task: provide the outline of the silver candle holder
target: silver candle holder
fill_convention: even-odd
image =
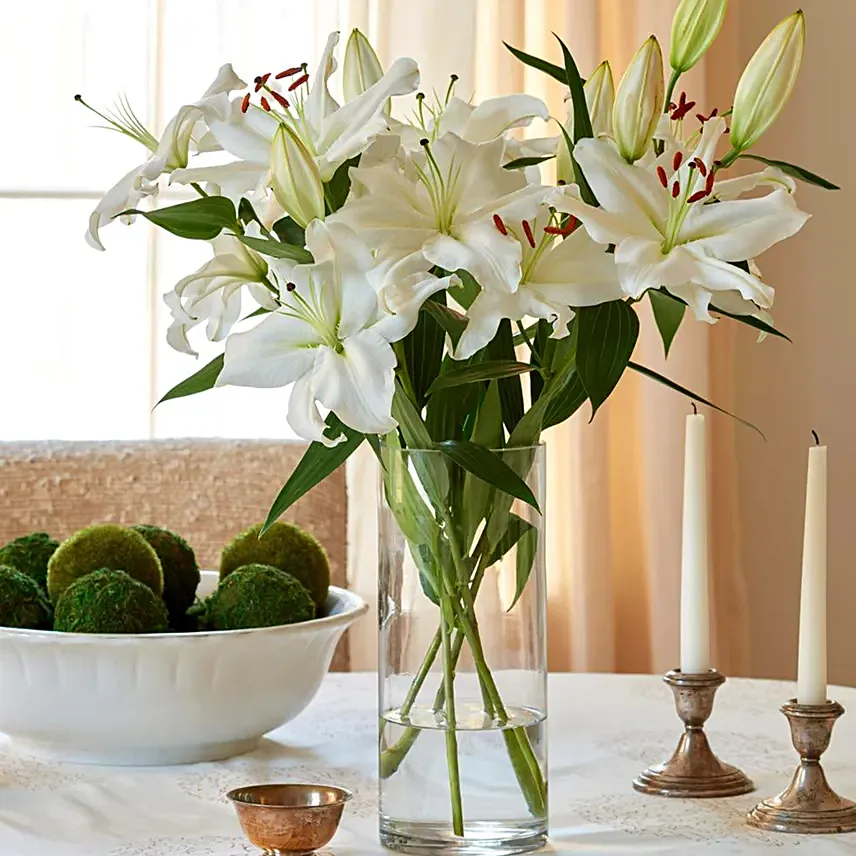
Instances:
[[[840,833],[856,831],[856,802],[840,797],[829,785],[819,759],[828,747],[835,722],[844,712],[843,706],[833,700],[821,705],[805,705],[791,699],[780,708],[789,721],[793,745],[801,759],[790,784],[782,793],[760,803],[748,814],[747,821],[751,826],[764,830],[787,833]]]
[[[648,768],[633,781],[633,788],[643,793],[668,797],[693,798],[708,798],[734,796],[750,792],[755,786],[742,771],[719,760],[710,747],[703,725],[711,715],[716,691],[726,681],[725,677],[715,670],[697,674],[684,674],[679,670],[671,670],[662,678],[671,688],[674,694],[677,713],[684,724],[684,731],[672,756],[668,761]]]

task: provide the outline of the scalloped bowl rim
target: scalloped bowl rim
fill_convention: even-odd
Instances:
[[[175,632],[140,634],[106,634],[84,633],[4,627],[0,626],[0,636],[14,636],[48,640],[65,641],[71,643],[128,643],[142,641],[161,642],[171,640],[204,639],[273,633],[297,633],[317,628],[335,626],[343,623],[348,624],[368,611],[368,604],[358,595],[350,590],[330,585],[328,594],[336,596],[342,608],[340,612],[301,622],[263,627],[215,631]],[[213,571],[202,571],[201,584],[212,576],[219,576]]]

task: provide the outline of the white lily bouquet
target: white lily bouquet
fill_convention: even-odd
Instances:
[[[767,248],[797,233],[808,217],[795,205],[795,179],[835,187],[805,169],[749,152],[783,108],[797,76],[805,41],[801,11],[782,21],[753,55],[726,110],[696,105],[677,85],[715,39],[725,14],[726,0],[682,0],[673,23],[668,81],[656,38],[644,42],[615,89],[607,61],[583,79],[563,42],[561,66],[511,48],[516,58],[567,85],[569,109],[553,138],[524,139],[514,130],[549,116],[544,102],[523,93],[472,104],[457,95],[454,75],[445,93],[423,94],[415,61],[398,58],[386,72],[363,34],[353,31],[344,54],[341,105],[328,92],[339,35],[332,34],[314,75],[303,64],[257,77],[248,87],[227,64],[199,100],[182,107],[158,139],[145,129],[125,103],[101,117],[148,149],[146,159],[110,190],[91,215],[87,239],[99,249],[104,225],[139,215],[180,237],[211,242],[214,257],[164,296],[173,318],[167,337],[172,347],[193,355],[194,328],[203,324],[209,341],[224,342],[224,353],[166,394],[168,400],[220,385],[288,388],[287,423],[311,445],[272,506],[267,525],[368,441],[383,464],[381,633],[385,659],[381,744],[381,781],[403,777],[426,729],[438,735],[443,809],[420,810],[385,790],[382,825],[385,843],[405,850],[415,841],[463,842],[472,829],[487,841],[492,817],[509,853],[541,845],[546,828],[546,767],[541,731],[543,692],[530,704],[498,671],[525,672],[544,685],[543,536],[538,465],[541,434],[589,403],[593,415],[629,368],[713,407],[697,395],[631,359],[639,330],[638,303],[649,299],[667,353],[686,312],[708,324],[723,316],[778,336],[769,314],[775,293],[753,261]],[[510,775],[517,793],[484,807],[472,793],[457,740],[466,730],[492,729],[502,737],[489,779]],[[485,579],[511,564],[511,594],[492,619],[477,597]],[[165,178],[195,190],[199,198],[166,207],[137,207]],[[413,662],[407,652],[417,634],[411,608],[415,596],[428,605],[435,632]],[[507,661],[486,638],[517,613],[516,662]],[[763,164],[758,172],[728,178],[728,169],[745,158]],[[554,158],[558,181],[544,184],[540,164]],[[414,593],[400,577],[406,567],[419,579]],[[400,99],[416,93],[404,112]]]

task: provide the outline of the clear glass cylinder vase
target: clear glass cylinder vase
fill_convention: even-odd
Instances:
[[[384,447],[380,504],[379,642],[380,751],[380,838],[385,847],[408,853],[512,854],[536,850],[545,844],[547,829],[547,708],[544,448],[535,446],[494,452],[523,480],[512,489],[501,471],[487,483],[443,452]]]

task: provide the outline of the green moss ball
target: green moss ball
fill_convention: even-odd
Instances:
[[[257,524],[239,535],[221,553],[220,574],[221,581],[237,568],[254,563],[266,564],[287,572],[301,582],[310,592],[318,609],[323,608],[327,599],[330,582],[330,564],[325,550],[313,536],[291,523],[277,522],[260,538],[261,524]]]
[[[214,593],[206,600],[205,625],[212,630],[233,630],[283,625],[305,621],[315,617],[316,611],[312,596],[305,586],[292,575],[269,565],[255,563],[238,568],[221,581]]]
[[[134,579],[123,571],[104,568],[95,571],[76,580],[65,589],[56,604],[54,629],[61,632],[116,634],[141,634],[166,632],[168,628],[168,614],[163,600],[148,586]]]
[[[42,587],[46,588],[47,569],[49,560],[59,546],[59,542],[52,538],[48,533],[36,532],[31,534],[17,538],[0,548],[0,564],[11,567],[35,579]]]
[[[100,524],[79,531],[63,542],[50,559],[48,567],[47,588],[51,601],[56,605],[63,591],[76,580],[96,570],[106,568],[124,571],[135,579],[145,584],[159,596],[163,593],[163,575],[160,561],[153,547],[137,531],[115,524]]]
[[[0,565],[0,626],[15,628],[38,629],[50,629],[52,620],[51,606],[42,587],[29,575],[8,565]]]
[[[201,577],[193,549],[181,536],[167,529],[152,525],[137,525],[132,528],[144,537],[147,542],[153,547],[161,563],[163,574],[163,597],[172,621],[180,619],[194,602]]]

